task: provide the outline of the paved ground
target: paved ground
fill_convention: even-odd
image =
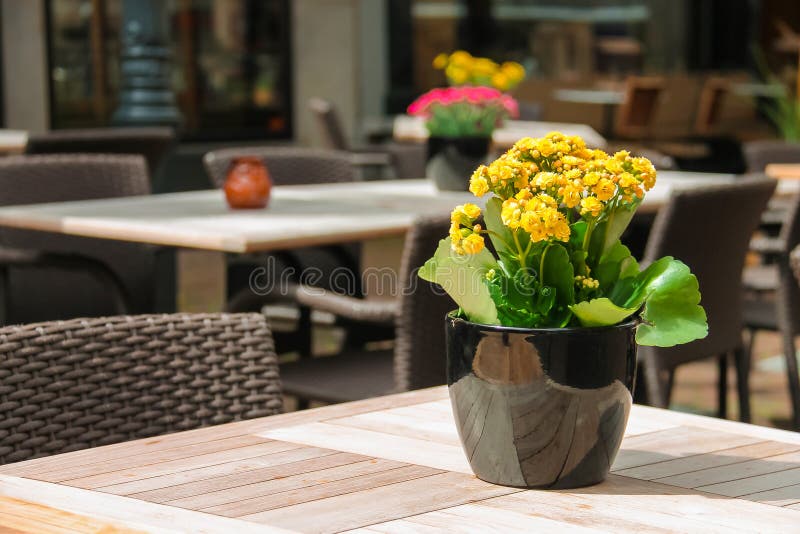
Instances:
[[[780,340],[777,334],[772,332],[760,332],[756,338],[753,367],[751,375],[751,406],[753,423],[765,426],[773,426],[789,428],[790,406],[788,388],[784,367]],[[677,370],[671,408],[691,412],[715,415],[717,407],[717,363],[710,360],[685,365]],[[734,419],[738,418],[738,400],[736,394],[735,372],[731,364],[729,369],[728,418]]]

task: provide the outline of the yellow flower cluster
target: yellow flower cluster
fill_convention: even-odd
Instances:
[[[503,221],[510,229],[523,228],[530,233],[534,242],[549,239],[566,241],[569,237],[569,222],[574,211],[588,219],[597,219],[605,213],[618,207],[636,205],[643,197],[645,192],[655,185],[656,171],[647,158],[633,157],[625,150],[611,156],[601,150],[589,149],[580,137],[553,132],[540,139],[523,138],[498,159],[488,165],[481,165],[473,174],[470,181],[470,192],[479,197],[491,192],[503,200]]]
[[[445,71],[446,76],[451,85],[466,85],[464,84],[490,86],[502,91],[508,91],[517,86],[526,76],[524,67],[520,63],[510,61],[499,64],[487,58],[475,57],[462,49],[449,54],[440,53],[433,61],[434,68]]]
[[[546,193],[542,193],[533,196],[530,189],[522,189],[515,196],[504,201],[501,210],[501,219],[504,225],[512,229],[522,228],[531,235],[531,239],[536,242],[552,238],[558,240],[565,241],[569,239],[570,231],[569,224],[564,214],[559,211],[557,201]]]
[[[475,224],[475,220],[480,216],[481,212],[480,208],[474,204],[469,203],[457,206],[451,213],[451,225],[449,233],[451,240],[451,246],[452,250],[460,254],[478,254],[485,246],[484,238],[481,236],[482,228],[480,224]]]

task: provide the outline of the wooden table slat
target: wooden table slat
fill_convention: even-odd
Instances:
[[[248,520],[300,531],[335,532],[416,514],[422,511],[440,509],[469,502],[520,491],[521,490],[488,484],[472,476],[459,473],[445,473],[347,494],[241,517]]]
[[[281,453],[202,468],[100,488],[104,492],[126,495],[154,502],[162,502],[184,498],[214,491],[219,491],[257,482],[346,465],[365,460],[363,456],[312,447],[303,447]]]
[[[409,465],[382,459],[374,459],[352,455],[348,463],[328,467],[321,465],[319,469],[295,472],[289,475],[278,477],[265,478],[261,481],[247,484],[237,484],[225,489],[203,488],[208,490],[199,492],[195,495],[168,501],[170,505],[194,509],[214,509],[214,513],[229,511],[218,515],[234,515],[239,506],[249,509],[258,506],[258,500],[264,497],[271,497],[279,493],[291,491],[300,488],[309,488],[315,485],[334,482],[341,480],[388,471]]]
[[[718,484],[723,484],[733,481],[740,480],[771,473],[778,472],[800,466],[800,452],[796,451],[737,463],[730,465],[725,465],[658,479],[659,482],[689,488],[705,487]]]
[[[433,476],[442,472],[422,466],[408,465],[388,469],[384,468],[360,475],[355,474],[333,481],[326,481],[291,491],[272,492],[268,495],[248,500],[232,502],[225,505],[201,508],[205,512],[232,517],[250,516],[276,509],[282,509],[292,506],[321,501],[356,492],[370,490],[386,486]],[[377,463],[373,468],[378,469]]]
[[[616,474],[645,480],[662,479],[668,477],[692,473],[711,468],[740,463],[755,459],[762,459],[772,456],[793,452],[800,451],[800,445],[771,441],[759,441],[748,445],[722,449],[712,452],[688,456],[615,471]]]

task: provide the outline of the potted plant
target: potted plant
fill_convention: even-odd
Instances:
[[[494,129],[508,116],[515,117],[519,114],[517,104],[513,98],[493,88],[464,86],[434,89],[422,95],[408,107],[409,115],[424,117],[426,128],[429,132],[427,173],[441,190],[466,190],[468,183],[467,176],[478,165],[486,161]]]
[[[642,269],[619,239],[645,194],[655,183],[657,173],[649,161],[622,151],[612,155],[587,148],[581,138],[552,133],[541,139],[523,138],[492,164],[479,166],[470,179],[470,191],[478,197],[489,195],[484,210],[474,204],[459,205],[453,212],[449,238],[443,239],[433,257],[418,271],[421,278],[441,285],[460,307],[446,317],[448,383],[454,414],[465,451],[476,475],[489,482],[522,487],[575,487],[597,483],[606,477],[622,440],[632,399],[637,345],[672,346],[705,337],[708,329],[696,278],[684,263],[667,256]],[[487,235],[494,252],[488,251]]]

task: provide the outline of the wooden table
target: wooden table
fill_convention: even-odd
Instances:
[[[28,133],[26,131],[16,130],[0,129],[0,154],[19,154],[24,152],[27,144]]]
[[[495,130],[493,134],[493,143],[497,149],[507,149],[522,137],[542,137],[550,132],[557,131],[570,135],[579,135],[584,139],[587,145],[596,148],[604,148],[608,142],[596,130],[585,124],[532,121],[506,120],[502,128]],[[393,127],[393,136],[396,141],[405,142],[425,142],[429,136],[425,126],[424,118],[405,115],[399,115],[394,118]]]
[[[176,307],[183,312],[218,311],[223,308],[226,294],[226,254],[234,254],[356,241],[362,241],[362,268],[398,268],[404,234],[418,215],[425,214],[448,214],[455,205],[470,201],[482,203],[467,192],[439,192],[428,180],[399,180],[335,184],[275,187],[269,209],[236,211],[228,209],[221,191],[215,190],[101,200],[70,202],[0,208],[0,225],[89,237],[139,242],[176,248],[175,271]],[[654,213],[665,203],[674,188],[731,182],[735,175],[665,171],[660,173],[656,187],[648,194],[639,209],[641,213]],[[800,182],[780,181],[779,190],[780,195],[798,191]]]
[[[292,413],[0,466],[0,525],[25,532],[164,530],[216,532],[336,532],[356,529],[360,532],[532,532],[536,531],[717,532],[797,532],[800,527],[800,434],[634,405],[624,440],[608,480],[598,485],[581,489],[550,491],[525,490],[484,483],[472,475],[457,436],[445,387]]]
[[[768,164],[765,169],[765,173],[770,177],[781,180],[800,180],[800,164]]]

